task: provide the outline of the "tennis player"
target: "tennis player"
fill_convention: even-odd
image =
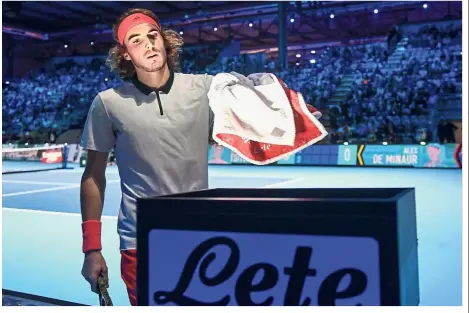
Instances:
[[[207,94],[211,85],[212,75],[180,74],[179,53],[183,44],[181,36],[173,30],[162,29],[156,16],[150,11],[143,9],[130,9],[120,16],[112,29],[116,45],[110,49],[108,63],[113,71],[118,72],[123,81],[120,86],[100,92],[92,102],[84,129],[81,144],[88,154],[87,163],[81,182],[81,204],[84,260],[82,274],[89,283],[93,292],[97,292],[97,279],[102,274],[108,286],[108,268],[101,252],[101,221],[106,185],[105,172],[110,151],[114,149],[121,182],[122,195],[118,218],[118,232],[120,240],[121,264],[121,276],[127,287],[130,303],[136,306],[136,199],[194,191],[208,188],[208,147],[213,126],[213,113],[210,108]]]

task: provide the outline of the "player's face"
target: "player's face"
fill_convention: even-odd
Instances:
[[[133,27],[128,31],[125,37],[124,42],[126,48],[126,52],[124,55],[125,59],[131,61],[136,68],[148,72],[153,72],[161,70],[165,66],[167,58],[163,37],[157,27],[151,24],[144,23],[146,24],[140,24]]]
[[[430,158],[432,161],[436,161],[440,159],[439,158],[440,149],[439,149],[435,147],[429,147],[428,149],[428,153]]]

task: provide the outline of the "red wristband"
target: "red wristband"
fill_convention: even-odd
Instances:
[[[102,250],[101,241],[101,221],[97,220],[88,220],[82,223],[83,245],[82,249],[84,253],[94,250]]]

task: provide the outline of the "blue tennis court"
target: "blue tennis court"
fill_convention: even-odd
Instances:
[[[294,167],[210,166],[210,188],[224,187],[237,188],[293,188],[310,187],[314,188],[337,187],[416,187],[419,246],[419,266],[421,305],[440,305],[457,306],[462,304],[462,172],[458,170],[437,170],[313,167]],[[83,257],[81,250],[81,224],[79,190],[82,168],[77,169],[3,175],[2,187],[3,241],[3,288],[68,301],[98,306],[98,296],[91,292],[88,284],[81,276]],[[107,185],[103,215],[103,253],[109,268],[110,294],[115,305],[129,305],[125,286],[120,277],[120,265],[119,242],[116,229],[120,195],[119,175],[115,166],[107,169]]]

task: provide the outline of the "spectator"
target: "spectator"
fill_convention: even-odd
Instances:
[[[438,124],[437,129],[437,135],[439,139],[439,143],[442,144],[444,144],[446,139],[446,133],[445,135],[446,129],[446,121],[443,119],[441,119]]]
[[[445,125],[444,126],[444,132],[447,144],[448,143],[455,143],[456,141],[455,136],[455,132],[458,128],[450,121],[446,121]]]

